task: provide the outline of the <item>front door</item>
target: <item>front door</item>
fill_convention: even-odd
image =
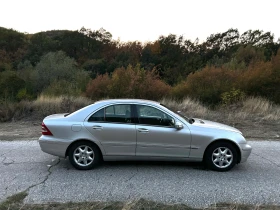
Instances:
[[[190,130],[185,126],[182,130],[177,130],[174,125],[176,119],[171,116],[163,111],[151,106],[143,105],[136,105],[136,110],[138,118],[138,121],[136,125],[137,139],[136,156],[142,156],[165,157],[189,157],[191,140]]]
[[[136,136],[135,123],[132,122],[131,111],[131,105],[127,104],[118,104],[114,105],[111,105],[100,110],[94,113],[84,124],[87,129],[93,136],[96,139],[101,143],[105,151],[106,155],[120,155],[135,156],[136,142]]]

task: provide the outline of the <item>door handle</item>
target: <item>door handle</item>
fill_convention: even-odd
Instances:
[[[138,132],[144,133],[148,133],[150,131],[148,129],[142,128],[138,128]]]
[[[102,128],[102,126],[100,126],[97,125],[92,127],[94,130],[101,130]]]

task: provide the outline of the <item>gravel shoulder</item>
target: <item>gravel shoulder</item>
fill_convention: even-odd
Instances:
[[[12,122],[0,123],[0,140],[12,141],[17,140],[36,140],[40,137],[41,133],[41,122],[37,121],[18,121],[16,122]]]

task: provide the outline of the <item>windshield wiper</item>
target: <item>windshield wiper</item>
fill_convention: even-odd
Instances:
[[[177,111],[178,116],[179,115],[188,121],[189,121],[189,118],[181,113],[181,111]]]
[[[192,118],[190,118],[188,122],[191,124],[192,124],[196,121]]]

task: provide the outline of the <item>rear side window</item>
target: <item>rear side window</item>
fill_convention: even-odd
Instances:
[[[89,122],[100,121],[104,121],[104,109],[102,109],[98,111],[93,114],[88,120]]]
[[[105,108],[105,121],[108,122],[116,122],[127,123],[131,123],[131,106],[129,105],[114,105]]]
[[[91,122],[99,121],[100,122],[126,123],[130,123],[132,122],[132,118],[131,105],[123,104],[119,105],[112,105],[98,111],[91,116],[88,121]]]

